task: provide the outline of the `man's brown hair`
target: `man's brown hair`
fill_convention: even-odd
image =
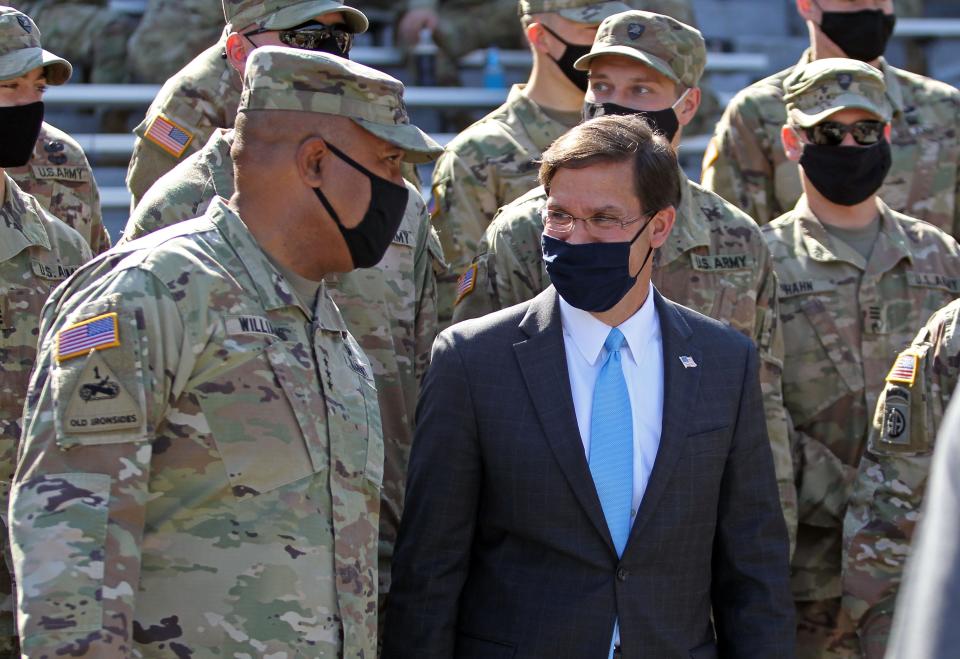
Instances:
[[[670,207],[678,207],[681,196],[681,174],[675,152],[665,138],[653,131],[647,121],[638,115],[606,115],[580,124],[559,138],[544,152],[538,177],[549,194],[550,184],[558,169],[581,169],[597,163],[633,162],[633,183],[643,211],[651,213]]]

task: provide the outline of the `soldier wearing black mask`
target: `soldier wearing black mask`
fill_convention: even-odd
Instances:
[[[803,194],[794,208],[761,229],[772,253],[779,284],[784,348],[783,377],[784,404],[796,447],[799,519],[796,550],[791,571],[798,626],[797,641],[799,657],[881,657],[889,625],[875,584],[865,578],[878,564],[855,547],[845,547],[843,542],[857,531],[858,519],[844,518],[847,501],[873,493],[852,493],[850,484],[871,430],[876,402],[886,382],[905,377],[904,396],[909,399],[913,376],[891,374],[889,361],[938,307],[953,299],[960,272],[960,249],[954,239],[935,227],[892,210],[883,199],[882,186],[891,166],[890,125],[893,110],[883,78],[873,66],[852,59],[826,58],[800,66],[784,82],[787,120],[780,133],[787,160],[798,165]]]
[[[892,209],[927,221],[957,237],[960,233],[960,212],[956,192],[960,178],[960,144],[955,137],[960,131],[960,92],[954,87],[892,66],[883,56],[895,25],[894,0],[795,0],[798,13],[807,24],[810,46],[795,65],[754,84],[737,94],[728,106],[704,157],[702,184],[744,209],[761,225],[794,208],[802,192],[797,165],[785,156],[780,138],[780,127],[786,120],[783,81],[809,62],[829,58],[852,58],[868,63],[884,78],[887,98],[892,108],[890,149],[891,167],[879,195]]]

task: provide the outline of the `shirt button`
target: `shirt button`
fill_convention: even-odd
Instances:
[[[622,582],[627,580],[629,576],[629,571],[622,567],[618,567],[616,574],[617,579]]]

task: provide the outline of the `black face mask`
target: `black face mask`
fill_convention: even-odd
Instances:
[[[40,133],[44,116],[44,102],[36,102],[31,104],[0,108],[0,168],[25,166],[29,161]]]
[[[315,194],[336,223],[346,243],[355,268],[367,268],[375,266],[379,262],[394,239],[403,217],[408,199],[408,189],[404,186],[395,184],[374,174],[327,142],[328,149],[339,158],[366,176],[370,182],[371,199],[370,204],[361,222],[354,228],[345,227],[331,204],[320,188],[314,188]]]
[[[883,55],[888,42],[894,30],[896,19],[894,14],[886,14],[881,10],[864,10],[852,12],[830,12],[821,10],[822,14],[820,27],[824,34],[834,42],[849,58],[869,62]]]
[[[672,106],[665,109],[653,111],[638,110],[612,103],[597,103],[585,102],[583,113],[584,121],[597,117],[607,115],[618,115],[623,116],[638,115],[644,118],[653,130],[662,134],[671,143],[680,128],[679,120],[674,108],[682,102],[687,92],[682,95]]]
[[[589,81],[588,72],[575,69],[573,65],[579,59],[590,52],[592,45],[577,45],[569,43],[555,32],[545,25],[542,27],[565,46],[564,54],[558,59],[553,59],[569,81],[582,91],[587,92]]]
[[[805,143],[800,162],[806,176],[815,189],[828,200],[838,205],[852,206],[864,201],[880,189],[892,164],[890,145],[885,139],[870,147],[839,146],[825,146]]]
[[[629,271],[629,260],[631,247],[653,220],[652,215],[629,242],[572,244],[550,236],[544,233],[541,238],[541,247],[547,273],[560,296],[575,308],[590,312],[604,312],[615,306],[633,287],[639,274],[645,266],[653,251],[652,246],[648,251],[636,275],[631,275]]]

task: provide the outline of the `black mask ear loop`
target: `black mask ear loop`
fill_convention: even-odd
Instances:
[[[327,148],[340,159],[352,167],[365,175],[370,179],[383,179],[375,174],[374,174],[328,142],[325,141]],[[313,188],[316,196],[339,227],[346,229],[340,220],[339,216],[326,196],[320,188]]]
[[[636,242],[652,221],[659,211],[653,213],[651,216],[630,242],[631,247]],[[631,276],[634,280],[639,276],[653,252],[654,248],[651,245],[636,275]]]

